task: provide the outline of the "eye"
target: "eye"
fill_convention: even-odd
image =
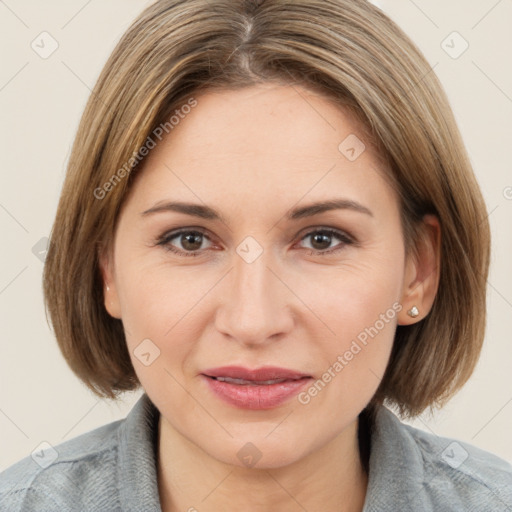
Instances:
[[[162,246],[167,250],[183,256],[198,256],[205,248],[203,244],[205,240],[210,240],[202,230],[187,228],[165,233],[158,239],[156,245]]]
[[[310,238],[311,247],[305,247],[311,249],[309,255],[323,255],[328,254],[342,250],[345,246],[354,244],[354,240],[344,232],[331,228],[318,228],[308,232],[300,241]],[[342,241],[333,247],[331,245],[334,239]]]
[[[205,241],[211,241],[204,231],[198,228],[180,228],[182,229],[167,232],[160,236],[155,245],[162,246],[167,250],[181,256],[198,256],[205,252],[210,246],[204,247]],[[331,228],[317,228],[308,232],[301,238],[301,242],[310,238],[310,247],[303,247],[310,250],[309,255],[327,255],[342,250],[345,246],[355,244],[355,241],[348,235],[342,231]],[[341,242],[332,246],[334,239],[338,239]]]

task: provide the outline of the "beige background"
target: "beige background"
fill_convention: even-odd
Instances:
[[[97,399],[76,379],[64,362],[45,319],[41,289],[42,261],[41,249],[52,225],[73,137],[85,102],[107,57],[132,20],[149,2],[142,0],[70,0],[64,1],[0,0],[0,30],[2,61],[0,72],[0,94],[2,161],[0,196],[0,231],[2,236],[0,275],[0,316],[2,331],[0,362],[0,471],[35,449],[43,440],[55,445],[108,422],[125,417],[141,392],[126,394],[118,405]],[[508,440],[512,429],[512,344],[509,325],[512,312],[511,220],[512,216],[512,69],[509,62],[512,45],[512,1],[508,0],[375,0],[413,39],[426,56],[446,88],[488,206],[493,235],[493,256],[488,288],[489,315],[486,341],[478,368],[464,389],[434,418],[423,416],[410,423],[433,433],[466,441],[512,461],[512,443]],[[53,38],[59,47],[45,59],[30,47],[39,44],[39,52],[50,51]],[[461,37],[470,45],[458,58],[452,58],[464,43]],[[450,45],[449,55],[441,45]],[[52,36],[39,36],[44,30]]]

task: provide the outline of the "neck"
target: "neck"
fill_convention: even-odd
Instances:
[[[185,511],[216,512],[220,510],[243,510],[249,512],[321,510],[325,512],[361,512],[364,504],[368,479],[360,457],[357,419],[328,443],[304,457],[285,466],[270,468],[250,468],[227,464],[214,458],[176,431],[164,418],[160,415],[158,435],[158,483],[162,512],[181,512]]]

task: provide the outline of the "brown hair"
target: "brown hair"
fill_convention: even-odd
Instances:
[[[371,405],[385,401],[397,405],[402,415],[413,416],[434,405],[441,405],[467,381],[477,362],[485,334],[486,282],[489,264],[490,238],[486,209],[446,95],[426,59],[402,30],[380,10],[364,0],[271,0],[262,1],[225,0],[159,0],[142,12],[119,42],[105,66],[87,104],[76,135],[51,236],[44,272],[45,300],[59,346],[71,369],[98,395],[115,399],[119,392],[135,389],[139,384],[127,350],[122,322],[109,316],[105,308],[98,255],[112,242],[118,214],[136,173],[140,171],[141,151],[152,132],[195,95],[212,88],[231,90],[266,82],[300,85],[320,93],[357,115],[391,169],[388,177],[399,194],[406,250],[414,250],[420,238],[423,214],[432,213],[439,218],[442,232],[439,288],[430,313],[422,320],[410,326],[398,326],[388,367]]]

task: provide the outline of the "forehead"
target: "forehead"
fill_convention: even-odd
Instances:
[[[174,150],[175,158],[188,152],[187,158],[207,159],[212,155],[228,154],[232,156],[256,153],[259,157],[263,154],[289,158],[331,159],[340,156],[339,145],[350,134],[356,135],[361,140],[365,139],[362,126],[353,114],[316,93],[298,86],[275,85],[267,83],[235,90],[216,90],[208,91],[196,97],[197,105],[186,114],[172,130],[172,134],[160,147],[170,146]],[[368,140],[364,140],[367,149],[375,153]]]
[[[156,197],[166,191],[174,190],[190,199],[206,197],[215,201],[223,199],[229,193],[248,200],[261,194],[267,197],[271,194],[288,203],[294,203],[314,189],[316,199],[329,195],[333,188],[344,187],[343,192],[364,196],[368,180],[383,181],[380,156],[364,134],[364,129],[354,115],[316,93],[298,86],[264,84],[236,90],[211,90],[195,96],[196,106],[190,109],[148,155],[138,181],[145,193]]]

